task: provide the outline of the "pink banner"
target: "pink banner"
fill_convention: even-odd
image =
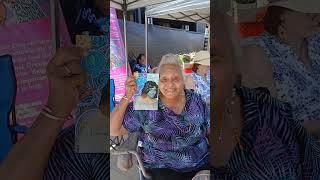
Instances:
[[[21,125],[30,126],[35,118],[38,116],[42,106],[46,103],[48,94],[48,83],[46,75],[46,67],[49,61],[52,57],[50,27],[50,18],[44,18],[39,20],[18,24],[5,25],[0,27],[0,55],[8,54],[12,56],[16,75],[17,83],[16,109],[17,113],[17,122]],[[60,21],[61,23],[61,41],[62,45],[69,45],[70,41],[65,24],[66,23]]]
[[[125,86],[124,86],[126,79],[126,73],[125,69],[126,64],[125,57],[125,52],[124,45],[116,13],[115,9],[111,8],[110,13],[110,79],[114,79],[115,85],[115,98],[117,101],[121,99],[121,97],[123,97],[125,93]],[[131,74],[130,70],[128,65],[128,74]]]

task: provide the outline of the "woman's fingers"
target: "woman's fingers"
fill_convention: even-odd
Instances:
[[[52,66],[50,70],[51,75],[53,72],[54,74],[54,76],[57,77],[68,77],[72,75],[77,75],[85,73],[85,71],[81,68],[80,61],[72,61],[62,66]]]
[[[71,62],[72,61],[80,61],[82,57],[86,56],[87,54],[87,49],[82,48],[78,47],[66,47],[64,48],[58,49],[57,54],[56,52],[55,60],[54,58],[53,63],[57,66],[63,66],[63,65]]]
[[[72,87],[73,88],[78,88],[85,84],[85,83],[87,79],[87,77],[85,73],[84,73],[77,75],[73,75],[73,76],[68,78],[68,80],[70,84]]]

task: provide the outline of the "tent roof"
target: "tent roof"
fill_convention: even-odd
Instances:
[[[159,4],[174,1],[172,0],[126,0],[126,2],[127,6],[127,10],[131,10],[143,7],[146,7],[152,5],[157,5]],[[125,0],[112,0],[110,1],[110,5],[113,9],[114,8],[121,10],[123,9],[124,2]]]
[[[173,0],[170,2],[164,3],[156,5],[151,5],[147,7],[146,14],[149,18],[150,17],[175,20],[183,21],[196,22],[200,22],[204,23],[209,24],[210,10],[210,0]]]

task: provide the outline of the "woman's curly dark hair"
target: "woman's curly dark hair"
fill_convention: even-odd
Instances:
[[[142,90],[141,95],[147,95],[147,93],[148,93],[150,89],[155,87],[156,89],[156,93],[154,97],[151,98],[156,98],[158,93],[158,85],[153,81],[147,81],[144,86]]]
[[[135,63],[140,64],[140,62],[139,62],[142,57],[146,55],[143,54],[139,54],[136,60],[137,62]]]
[[[284,22],[284,20],[282,18],[283,14],[288,11],[292,11],[291,10],[283,7],[273,6],[269,6],[271,7],[268,7],[266,14],[263,20],[264,25],[264,29],[269,33],[275,36],[279,36],[279,28]]]
[[[192,71],[195,73],[197,73],[197,71],[199,68],[200,64],[196,63],[195,62],[192,66]]]

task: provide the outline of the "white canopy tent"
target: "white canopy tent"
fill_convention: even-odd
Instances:
[[[210,0],[174,0],[174,1],[158,5],[148,6],[146,12],[146,16],[150,17],[175,20],[193,22],[200,22],[204,23],[208,25],[210,24],[209,20],[210,14]]]
[[[128,59],[127,40],[127,30],[126,26],[127,12],[129,10],[133,10],[139,8],[145,7],[153,5],[157,5],[159,4],[174,1],[172,0],[111,0],[110,3],[110,7],[113,8],[118,9],[123,11],[124,27],[124,35],[125,53],[126,69],[126,73],[127,75],[128,63]],[[146,34],[146,42],[147,40],[147,32]],[[146,61],[147,59],[147,51],[146,53]],[[147,18],[146,19],[145,23],[146,21],[147,22]],[[146,22],[146,26],[147,26],[147,24]]]
[[[174,1],[172,0],[110,0],[110,6],[113,8],[121,10],[133,10],[138,8],[147,7],[152,5],[156,5],[159,4]]]
[[[110,3],[111,8],[119,9],[123,11],[124,23],[124,32],[125,54],[125,59],[128,63],[127,43],[127,32],[126,23],[127,11],[139,8],[146,7],[145,18],[145,50],[146,62],[147,64],[148,53],[147,55],[148,41],[148,17],[153,17],[158,18],[175,20],[193,22],[200,22],[210,25],[209,21],[210,13],[210,0],[111,0]],[[126,62],[126,69],[128,65]]]
[[[209,27],[208,31],[210,28],[210,0],[173,0],[173,1],[156,5],[152,5],[147,7],[146,9],[145,16],[149,17],[174,20],[192,22],[200,22],[205,24]],[[208,32],[205,34],[207,35],[210,33]],[[146,46],[146,53],[147,51],[147,44]],[[146,39],[146,44],[148,43]],[[210,43],[209,45],[209,50],[210,48]],[[146,31],[147,33],[147,28]]]

